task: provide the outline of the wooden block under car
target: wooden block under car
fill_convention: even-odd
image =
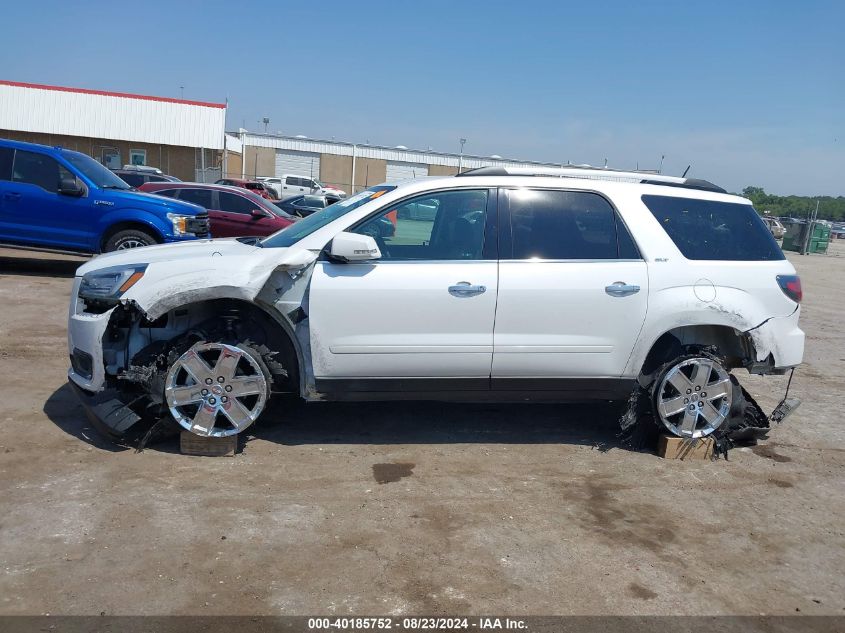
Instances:
[[[709,460],[713,458],[715,442],[712,438],[708,437],[696,440],[691,440],[667,434],[661,434],[658,441],[658,447],[657,452],[658,456],[667,459],[692,460]]]
[[[225,437],[205,437],[199,436],[188,431],[182,431],[180,438],[180,449],[182,454],[200,456],[234,456],[237,448],[237,435]]]

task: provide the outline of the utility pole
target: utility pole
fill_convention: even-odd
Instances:
[[[464,146],[467,140],[468,139],[462,138],[459,139],[460,144],[459,165],[458,173],[460,174],[462,171],[462,158]]]

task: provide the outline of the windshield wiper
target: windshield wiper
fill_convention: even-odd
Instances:
[[[103,184],[105,185],[100,185],[100,188],[105,189],[129,190],[133,189],[132,188],[127,186],[128,187],[118,186],[120,185],[115,185]]]

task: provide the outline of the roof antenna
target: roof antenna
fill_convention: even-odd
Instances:
[[[688,166],[683,173],[681,177],[684,178],[685,178],[687,174],[690,169],[691,165],[688,165]]]

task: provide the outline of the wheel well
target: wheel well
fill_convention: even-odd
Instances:
[[[100,244],[100,250],[102,251],[109,239],[117,233],[124,230],[134,229],[142,231],[152,236],[159,243],[163,243],[163,237],[159,231],[154,227],[143,223],[130,221],[125,221],[114,224],[108,227],[103,234]]]
[[[243,335],[259,345],[264,345],[277,354],[275,358],[287,372],[287,378],[277,380],[276,390],[300,394],[299,378],[300,372],[300,364],[297,349],[287,329],[279,320],[257,305],[237,299],[217,299],[195,304],[191,304],[175,308],[172,312],[177,313],[194,308],[201,308],[204,313],[225,319],[233,317],[246,326]]]
[[[643,364],[640,377],[649,377],[664,363],[680,355],[685,347],[693,345],[708,347],[716,347],[725,359],[727,368],[742,367],[755,360],[754,345],[749,336],[728,326],[718,325],[692,325],[673,328],[659,337],[652,346]]]

